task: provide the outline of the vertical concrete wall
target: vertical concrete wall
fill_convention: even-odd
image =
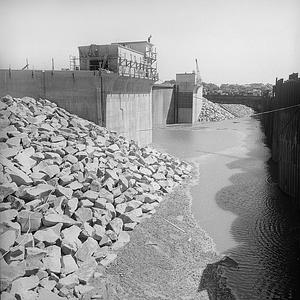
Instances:
[[[115,76],[115,74],[105,74],[103,77],[103,89],[102,93],[103,103],[106,107],[105,112],[105,123],[107,128],[116,131],[127,138],[137,141],[139,145],[146,145],[152,142],[152,105],[151,88],[153,84],[151,80]]]
[[[176,90],[177,96],[176,94],[177,101],[176,101],[178,109],[177,120],[178,123],[193,123],[197,122],[200,113],[202,108],[202,103],[203,85],[197,85],[196,80],[196,73],[183,73],[181,74],[176,74],[176,84],[177,88]]]
[[[8,93],[14,97],[21,97],[28,96],[36,98],[47,98],[72,113],[76,114],[93,122],[98,123],[97,110],[97,100],[96,89],[99,85],[99,76],[97,72],[73,71],[75,72],[65,71],[46,71],[36,70],[38,71],[25,70],[21,71],[17,70],[0,70],[0,97]]]
[[[1,69],[0,72],[0,91],[2,96],[6,94],[10,94],[14,97],[23,97],[24,95],[35,98],[42,97],[44,90],[43,78],[44,74],[42,71],[35,71],[27,70],[21,71]]]
[[[146,145],[152,142],[152,101],[150,93],[144,94],[108,94],[106,100],[106,127],[112,130],[114,130],[128,139],[137,141],[141,145]]]
[[[180,91],[184,92],[189,91],[193,91],[194,87],[195,89],[196,79],[196,74],[194,73],[179,73],[177,74],[176,75],[176,84],[179,88]]]
[[[202,99],[203,87],[201,86],[186,84],[183,81],[182,84],[176,85],[157,84],[153,86],[152,91],[152,120],[153,128],[162,127],[166,126],[166,124],[185,123],[194,123],[198,121],[198,117],[201,111],[202,107]],[[185,77],[180,79],[185,79]]]
[[[46,87],[44,97],[49,100],[54,102],[65,109],[81,117],[99,124],[98,116],[97,97],[97,87],[100,86],[98,73],[81,71],[69,72],[53,71],[55,72],[45,72],[45,83]]]
[[[175,124],[175,100],[174,98],[175,94],[174,85],[170,84],[171,85],[161,84],[157,84],[152,87],[152,124],[153,128],[164,127],[168,124]]]
[[[177,100],[177,108],[178,106],[177,112],[178,110],[177,117],[177,122],[180,123],[192,123],[193,107],[193,92],[187,91],[181,91],[180,88],[177,91],[177,96],[176,94]]]
[[[202,107],[203,91],[203,86],[199,86],[201,87],[196,87],[193,92],[193,108],[192,123],[196,123],[198,120],[199,115],[201,112]]]
[[[141,145],[145,145],[152,142],[152,107],[151,88],[153,84],[151,80],[123,77],[121,77],[113,73],[103,74],[100,76],[99,72],[87,71],[26,71],[18,71],[0,70],[0,97],[9,94],[15,97],[21,97],[28,96],[36,98],[46,98],[72,113],[106,127],[136,141]]]

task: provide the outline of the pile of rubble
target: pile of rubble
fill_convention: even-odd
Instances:
[[[236,117],[235,116],[223,108],[218,104],[212,102],[204,98],[202,100],[202,108],[200,113],[198,117],[198,121],[201,122],[209,122],[220,121],[228,119],[232,119]]]
[[[20,99],[7,96],[0,100],[0,166],[1,170],[0,177],[0,267],[1,299],[43,300],[68,299],[77,299],[94,288],[88,284],[91,277],[101,276],[101,270],[116,258],[118,250],[130,240],[130,232],[140,222],[154,213],[164,194],[169,192],[185,178],[189,176],[192,167],[186,163],[148,147],[140,148],[132,141],[130,142],[100,126],[71,114],[47,100],[37,100],[27,97]]]
[[[253,109],[245,105],[239,104],[221,104],[220,106],[232,114],[236,117],[245,117],[253,115],[255,113]]]
[[[239,104],[222,104],[214,103],[204,98],[203,97],[202,103],[202,107],[201,112],[198,117],[198,121],[201,122],[209,122],[220,121],[228,119],[238,118],[250,116],[254,114],[255,113],[253,109],[245,105]]]

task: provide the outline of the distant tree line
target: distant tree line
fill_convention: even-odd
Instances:
[[[256,96],[267,96],[271,95],[273,87],[273,85],[268,83],[266,84],[261,83],[239,84],[222,84],[219,86],[213,83],[207,83],[203,82],[203,94],[206,95],[220,95],[241,96],[245,96],[249,95]],[[168,80],[163,83],[167,84],[176,84],[176,80],[172,79],[173,80]]]
[[[249,95],[256,96],[267,96],[271,94],[273,88],[272,84],[255,83],[245,84],[222,84],[219,86],[215,84],[211,83],[207,83],[203,82],[204,89],[204,95],[220,95],[241,96],[245,96]]]

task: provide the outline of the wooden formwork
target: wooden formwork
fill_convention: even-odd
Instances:
[[[284,108],[288,108],[270,114],[266,114],[262,120],[266,136],[272,151],[272,159],[276,162],[278,162],[279,182],[279,187],[286,193],[295,199],[298,207],[300,206],[300,201],[296,199],[300,199],[300,107],[290,107],[300,104],[300,80],[297,73],[295,73],[289,76],[289,80],[283,82],[283,79],[277,80],[274,89],[275,97],[268,102],[265,110],[274,110]]]
[[[285,113],[287,122],[285,128],[279,136],[279,140],[278,159],[279,183],[280,188],[286,193],[294,198],[299,199],[300,195],[300,106],[292,113]],[[297,205],[300,206],[300,201]]]

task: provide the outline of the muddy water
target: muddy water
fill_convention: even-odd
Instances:
[[[236,299],[300,299],[296,296],[297,276],[299,269],[299,258],[297,261],[297,243],[295,231],[299,223],[297,219],[297,212],[291,208],[289,198],[279,191],[277,186],[274,167],[270,162],[270,151],[264,142],[264,138],[259,120],[247,119],[231,120],[215,123],[206,123],[196,127],[184,126],[177,126],[154,130],[153,137],[153,142],[156,147],[166,151],[178,157],[194,162],[199,169],[199,179],[197,184],[191,188],[193,200],[192,210],[200,226],[205,229],[215,242],[217,251],[234,259],[239,264],[239,268],[224,268],[224,281]],[[220,296],[216,299],[224,299]]]

